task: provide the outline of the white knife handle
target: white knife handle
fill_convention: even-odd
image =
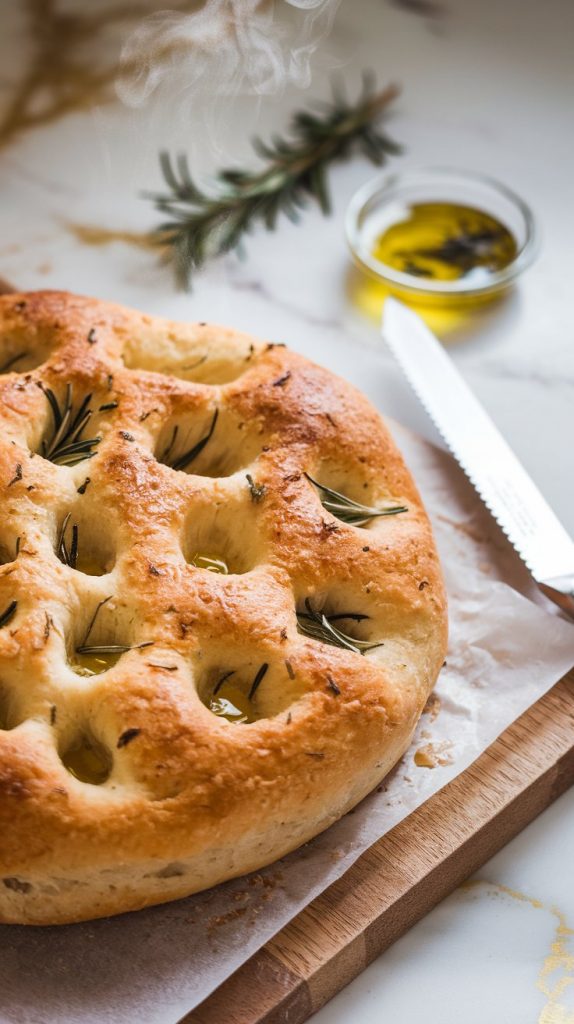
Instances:
[[[540,581],[539,586],[543,593],[571,617],[574,619],[574,576],[564,576],[545,581]]]

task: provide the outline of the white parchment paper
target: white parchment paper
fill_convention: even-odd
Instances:
[[[574,627],[550,612],[514,553],[451,457],[396,427],[396,436],[418,483],[435,528],[449,592],[451,641],[446,665],[439,678],[434,705],[422,716],[412,747],[388,781],[353,812],[307,846],[264,871],[177,903],[90,924],[38,929],[0,926],[0,1021],[19,1024],[172,1024],[193,1008],[321,891],[338,878],[367,847],[469,765],[500,733],[574,664]],[[419,760],[435,767],[417,766]]]

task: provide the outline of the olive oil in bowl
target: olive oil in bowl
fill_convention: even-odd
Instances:
[[[358,270],[349,279],[351,298],[362,311],[379,320],[385,297],[393,294],[415,307],[432,328],[448,331],[465,320],[471,311],[507,291],[519,275],[533,260],[537,247],[534,219],[528,206],[506,186],[483,175],[445,168],[423,168],[367,182],[351,199],[346,218],[347,239]]]
[[[513,262],[518,252],[517,242],[510,230],[493,216],[477,208],[448,202],[414,202],[402,211],[397,220],[384,230],[374,241],[372,253],[376,260],[407,275],[426,280],[443,281],[465,280],[477,284],[487,285],[494,275],[503,270]]]

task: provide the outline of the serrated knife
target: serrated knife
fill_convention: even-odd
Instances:
[[[384,307],[382,329],[383,336],[414,390],[448,446],[482,499],[526,565],[540,589],[574,619],[574,543],[509,446],[458,371],[443,347],[417,314],[396,300],[388,298]]]

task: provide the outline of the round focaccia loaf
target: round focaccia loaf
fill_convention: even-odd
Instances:
[[[414,484],[380,416],[349,384],[284,347],[208,324],[182,325],[68,293],[42,292],[0,297],[0,921],[51,925],[114,914],[178,898],[270,863],[328,827],[376,786],[403,754],[445,656],[447,607],[432,532]]]

